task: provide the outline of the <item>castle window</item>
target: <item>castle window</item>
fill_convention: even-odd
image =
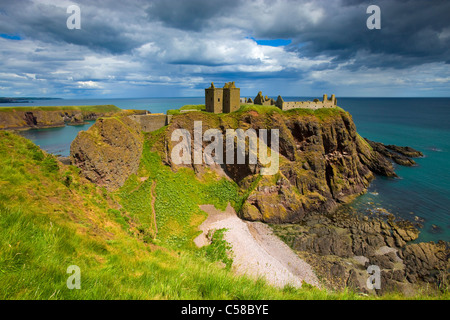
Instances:
[[[220,98],[218,98],[218,102],[220,102]]]

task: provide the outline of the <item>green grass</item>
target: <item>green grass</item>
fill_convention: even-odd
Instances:
[[[371,145],[358,133],[357,132],[357,137],[362,144],[366,146],[372,151],[373,151],[373,149]]]
[[[250,111],[255,111],[261,114],[269,113],[270,114],[275,112],[276,113],[283,113],[283,111],[279,108],[275,106],[267,106],[252,104],[241,104],[240,109],[235,112],[242,113]]]
[[[251,104],[241,104],[238,110],[230,114],[218,114],[217,116],[222,118],[227,117],[231,115],[234,117],[238,117],[243,114],[252,111],[254,111],[262,115],[266,114],[270,115],[274,113],[283,114],[287,116],[293,115],[310,116],[314,116],[321,121],[324,121],[333,117],[343,112],[347,113],[345,110],[339,107],[314,109],[300,108],[293,109],[284,111],[279,108],[275,106],[267,106]],[[167,115],[177,115],[182,113],[181,110],[196,110],[206,112],[205,105],[186,105],[178,109],[172,109],[167,111]]]
[[[168,116],[169,115],[175,115],[183,113],[180,111],[182,110],[194,110],[207,112],[206,111],[205,105],[185,105],[178,109],[170,109],[166,112]]]
[[[182,107],[178,110],[191,110],[206,111],[206,109],[205,105],[186,105]]]
[[[121,204],[130,212],[133,218],[144,226],[148,231],[152,220],[148,212],[152,212],[150,190],[152,183],[156,181],[156,196],[155,207],[158,230],[158,239],[167,245],[172,245],[176,247],[191,247],[193,238],[198,235],[197,227],[207,215],[199,208],[199,204],[213,204],[219,209],[225,210],[228,203],[235,205],[239,202],[238,187],[234,182],[224,179],[218,180],[214,174],[206,175],[201,182],[191,169],[183,168],[175,172],[162,164],[161,159],[157,152],[150,151],[152,144],[159,139],[159,131],[148,135],[144,145],[143,155],[141,161],[141,167],[138,173],[140,177],[149,177],[142,183],[135,174],[129,178],[118,194],[121,200]]]
[[[0,108],[0,112],[23,111],[70,111],[93,112],[103,113],[112,112],[118,112],[122,110],[114,105],[98,105],[96,106],[38,106],[32,107],[26,106],[4,107]]]
[[[169,115],[175,115],[180,114],[182,113],[178,110],[180,109],[170,109],[168,110],[167,110],[166,114]]]
[[[217,261],[221,261],[225,266],[226,270],[231,270],[233,262],[233,253],[232,246],[224,239],[225,233],[229,230],[227,229],[224,228],[216,230],[207,236],[211,239],[211,244],[203,247],[199,252],[199,253],[204,255],[213,262]]]

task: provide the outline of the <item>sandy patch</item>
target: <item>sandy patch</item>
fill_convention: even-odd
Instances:
[[[236,214],[233,208],[229,204],[226,210],[222,212],[211,205],[203,205],[199,207],[208,213],[208,218],[198,227],[204,232],[193,241],[200,247],[209,243],[206,235],[209,230],[226,228],[225,239],[230,243],[233,248],[234,259],[233,266],[234,271],[238,274],[245,274],[254,278],[263,277],[272,285],[279,287],[283,287],[288,284],[297,287],[301,287],[303,281],[312,285],[319,287],[319,282],[310,265],[298,257],[286,244],[273,234],[270,227],[260,222],[250,222],[241,220]]]

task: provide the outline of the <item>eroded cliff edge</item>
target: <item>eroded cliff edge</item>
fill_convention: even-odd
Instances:
[[[0,129],[15,130],[23,130],[37,128],[62,127],[60,126],[82,124],[86,121],[95,120],[101,117],[109,117],[117,114],[126,113],[145,113],[145,111],[127,110],[123,110],[113,105],[100,105],[98,106],[66,106],[32,107],[4,107],[0,108]]]

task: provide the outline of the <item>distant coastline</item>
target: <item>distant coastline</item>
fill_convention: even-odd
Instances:
[[[32,100],[61,100],[62,98],[42,97],[0,97],[0,103],[29,103],[31,99]]]

